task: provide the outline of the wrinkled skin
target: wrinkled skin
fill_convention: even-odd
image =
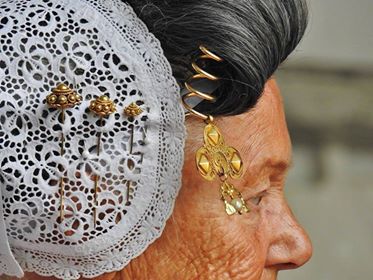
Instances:
[[[255,109],[239,116],[226,117],[215,120],[227,144],[238,149],[245,163],[243,179],[231,181],[240,191],[252,212],[242,215],[226,216],[219,192],[219,183],[205,181],[198,173],[195,167],[194,156],[195,152],[202,144],[203,122],[193,119],[188,120],[189,135],[186,150],[186,156],[183,174],[183,186],[176,202],[174,211],[161,237],[154,243],[139,257],[133,260],[123,271],[110,273],[97,278],[101,280],[148,279],[156,280],[173,279],[220,279],[271,280],[276,279],[278,270],[296,268],[308,261],[312,253],[311,244],[305,232],[295,219],[284,197],[284,181],[291,158],[291,146],[285,121],[280,93],[275,81],[273,79],[267,82],[263,95]],[[47,279],[33,274],[27,274],[26,279]]]

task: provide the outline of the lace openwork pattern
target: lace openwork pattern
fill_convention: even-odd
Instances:
[[[184,131],[183,114],[179,99],[179,89],[158,41],[147,29],[128,5],[116,0],[85,1],[81,0],[0,0],[0,183],[5,223],[9,242],[15,257],[25,271],[33,271],[46,276],[53,276],[63,279],[77,279],[81,276],[92,277],[123,268],[130,260],[143,252],[149,244],[159,237],[172,210],[174,201],[180,186],[181,170],[183,162]],[[54,87],[62,82],[73,88],[84,98],[80,105],[66,110],[64,123],[60,120],[60,111],[47,106],[45,99]],[[116,104],[117,112],[104,119],[103,126],[88,109],[90,100],[103,94],[109,96]],[[93,223],[94,179],[96,175],[100,176],[98,199],[98,220],[95,227]],[[134,101],[144,112],[133,120],[123,115],[123,109]],[[62,222],[59,217],[60,197],[59,182],[62,177],[65,185],[65,217]],[[65,137],[65,153],[61,156],[60,149],[61,132]],[[97,156],[97,135],[101,131],[101,153]],[[6,270],[6,262],[0,260],[0,269]]]

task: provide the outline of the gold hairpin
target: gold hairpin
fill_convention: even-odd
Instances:
[[[77,93],[64,84],[60,84],[55,88],[54,88],[50,94],[46,97],[46,101],[49,107],[56,109],[61,110],[61,121],[63,126],[65,119],[65,110],[73,107],[81,102],[82,100],[81,96]],[[60,180],[60,220],[63,221],[64,217],[64,191],[65,193],[64,186],[64,181],[63,175]],[[60,153],[63,157],[64,153],[65,137],[62,129],[61,136]]]
[[[207,180],[211,181],[218,177],[221,181],[220,194],[225,206],[226,214],[231,215],[237,213],[242,214],[250,211],[241,194],[232,184],[228,183],[228,179],[237,179],[241,178],[243,171],[243,164],[242,159],[238,151],[234,148],[226,145],[222,135],[217,126],[213,124],[214,118],[210,115],[206,115],[193,109],[187,102],[188,98],[197,97],[212,102],[216,100],[212,95],[205,93],[194,88],[191,83],[197,80],[204,79],[212,81],[218,81],[219,77],[209,73],[200,67],[198,63],[204,60],[212,60],[216,62],[221,62],[224,60],[210,51],[205,46],[200,46],[200,51],[203,53],[197,57],[192,63],[192,67],[196,73],[185,82],[185,87],[189,92],[182,97],[183,106],[189,111],[189,114],[193,115],[205,121],[207,124],[204,130],[204,146],[199,149],[196,154],[196,163],[199,173]]]
[[[124,108],[124,114],[128,117],[133,118],[138,116],[142,114],[143,110],[134,102],[133,101],[130,105]],[[130,125],[130,148],[129,152],[130,156],[133,152],[134,134],[134,133],[134,124]],[[129,179],[127,182],[127,197],[126,199],[128,203],[130,199],[130,192],[132,185],[132,183]],[[129,161],[128,166],[131,170],[134,168],[134,163],[131,161]]]
[[[103,118],[108,116],[116,112],[116,107],[114,103],[108,96],[104,95],[103,95],[93,100],[92,100],[90,104],[89,109],[97,115],[98,115],[100,119],[99,126],[102,127],[103,125]],[[94,189],[94,225],[96,228],[97,216],[97,209],[98,205],[97,204],[98,186],[100,178],[99,174],[95,174]],[[97,137],[97,156],[101,155],[100,154],[101,146],[101,137],[102,133],[103,132],[99,131]]]

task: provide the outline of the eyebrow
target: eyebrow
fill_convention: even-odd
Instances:
[[[256,173],[259,176],[255,176],[254,183],[257,179],[262,178],[264,178],[260,176],[266,173],[270,173],[268,179],[270,182],[271,173],[273,176],[273,171],[278,174],[285,174],[293,165],[293,161],[291,157],[290,160],[282,159],[280,159],[266,158],[259,163],[254,166],[248,167],[249,171],[247,175],[249,177],[244,177],[245,182],[254,187],[255,188],[250,188],[251,190],[255,189],[259,191],[263,191],[267,188],[267,184],[260,184],[258,185],[254,184],[253,186],[253,180],[252,182],[251,176]],[[246,178],[250,178],[251,179],[246,179]]]
[[[249,168],[255,172],[262,173],[263,171],[270,170],[274,170],[279,173],[284,173],[288,171],[293,165],[293,161],[292,158],[289,160],[284,159],[280,159],[266,158],[258,164]]]
[[[264,168],[269,167],[269,168],[277,170],[279,172],[283,173],[287,171],[293,166],[293,162],[292,158],[289,160],[277,160],[273,161],[272,159],[269,159],[264,162]]]

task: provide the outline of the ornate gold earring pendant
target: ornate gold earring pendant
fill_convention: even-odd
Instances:
[[[221,180],[220,194],[225,206],[225,210],[228,215],[248,213],[249,210],[241,194],[233,185],[228,182],[229,179],[237,179],[241,178],[243,171],[243,163],[240,154],[235,148],[225,145],[223,137],[217,126],[213,124],[213,116],[202,114],[191,107],[187,102],[188,98],[197,97],[209,101],[215,101],[215,97],[194,88],[191,82],[202,79],[213,81],[218,81],[220,77],[210,74],[199,66],[199,61],[209,60],[218,63],[224,60],[210,51],[204,46],[200,46],[201,55],[196,58],[192,63],[192,67],[196,73],[185,82],[185,87],[189,92],[182,97],[184,107],[189,111],[188,115],[193,115],[204,120],[207,124],[204,130],[204,146],[199,149],[196,154],[196,163],[199,173],[207,180],[212,181],[217,177]]]
[[[109,97],[105,95],[103,95],[91,101],[89,108],[92,112],[99,116],[100,120],[99,125],[101,128],[103,125],[103,118],[108,116],[116,112],[116,107],[113,101],[109,99]],[[97,209],[98,205],[97,204],[98,189],[98,185],[100,180],[100,176],[97,174],[95,175],[94,184],[94,225],[96,228],[97,216]],[[97,137],[97,156],[101,155],[100,154],[101,146],[101,139],[102,133],[103,132],[99,131]]]
[[[64,84],[60,84],[46,97],[46,101],[49,107],[56,109],[61,110],[60,116],[62,125],[64,124],[65,120],[65,111],[67,108],[71,108],[80,103],[82,100],[81,96]],[[64,184],[63,177],[61,177],[60,182],[60,220],[63,221],[64,217]],[[61,133],[60,153],[62,157],[64,154],[65,138],[63,130]]]
[[[207,180],[212,181],[217,177],[221,180],[221,185],[220,189],[221,193],[221,198],[225,205],[226,214],[231,215],[236,213],[241,214],[249,212],[249,210],[241,194],[232,184],[228,183],[228,178],[238,179],[242,176],[243,170],[243,163],[240,154],[235,148],[225,145],[223,137],[217,127],[213,123],[208,123],[204,130],[204,146],[199,149],[196,154],[196,163],[199,173]]]

